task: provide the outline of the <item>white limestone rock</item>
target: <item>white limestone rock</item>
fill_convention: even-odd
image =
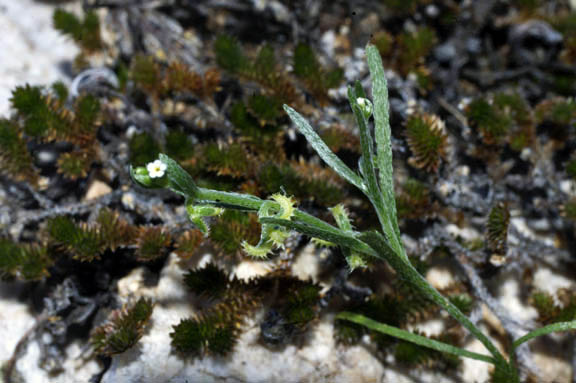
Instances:
[[[7,116],[9,111],[11,92],[16,86],[28,83],[32,85],[47,85],[64,78],[59,67],[62,62],[72,60],[79,50],[73,42],[63,36],[52,27],[52,14],[54,9],[53,5],[27,0],[0,0],[0,50],[2,59],[0,61],[0,116]]]

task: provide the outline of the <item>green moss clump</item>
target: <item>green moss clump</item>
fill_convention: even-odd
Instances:
[[[131,139],[129,144],[130,154],[130,162],[136,166],[143,166],[157,158],[160,151],[160,146],[149,133],[144,132],[135,134]]]
[[[37,173],[33,165],[33,160],[27,148],[27,144],[16,122],[10,120],[0,119],[0,159],[3,164],[1,173],[19,180],[25,180],[33,184],[37,182]]]
[[[131,307],[125,307],[112,313],[111,317],[107,323],[95,329],[92,333],[90,340],[97,354],[102,355],[109,356],[122,353],[133,347],[141,339],[148,324],[154,309],[154,305],[150,299],[145,298],[141,298]]]
[[[14,278],[27,281],[36,280],[40,280],[49,275],[48,268],[52,265],[53,260],[48,251],[48,247],[34,244],[19,244],[7,238],[0,237],[0,276],[4,279]]]
[[[80,47],[88,52],[93,52],[102,49],[103,45],[100,32],[100,24],[98,16],[94,11],[89,11],[85,13],[83,21],[77,16],[62,9],[57,9],[53,15],[53,22],[54,28],[75,41]]]
[[[443,122],[437,117],[429,114],[411,116],[406,123],[406,134],[408,144],[413,154],[411,161],[412,165],[430,172],[437,172],[441,158],[446,157],[447,147],[447,135],[445,134]]]

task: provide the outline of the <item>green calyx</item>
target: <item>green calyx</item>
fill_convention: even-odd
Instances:
[[[204,218],[209,217],[219,216],[225,212],[223,208],[216,207],[209,205],[197,205],[192,202],[188,202],[186,207],[190,220],[202,233],[206,234],[209,232],[209,228],[204,219]]]
[[[149,172],[146,167],[130,167],[130,174],[133,180],[139,185],[146,188],[164,188],[168,186],[168,181],[166,177],[154,178],[150,176]]]

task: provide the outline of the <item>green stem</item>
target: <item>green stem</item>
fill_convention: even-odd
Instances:
[[[405,279],[424,294],[444,309],[454,318],[474,335],[477,339],[481,341],[494,357],[498,364],[508,365],[505,358],[487,336],[482,333],[461,311],[441,294],[423,278],[421,274],[408,262],[406,262],[392,250],[380,233],[372,232],[368,232],[360,235],[359,239],[365,242],[377,252],[382,257],[399,273],[400,277]]]
[[[262,199],[250,195],[231,192],[226,192],[203,188],[199,188],[193,197],[195,203],[202,204],[206,204],[221,207],[257,212],[264,202],[268,202],[278,210],[281,206],[276,202]],[[294,219],[311,226],[315,226],[321,229],[332,233],[336,235],[341,235],[344,233],[339,229],[309,214],[295,208],[294,215]]]

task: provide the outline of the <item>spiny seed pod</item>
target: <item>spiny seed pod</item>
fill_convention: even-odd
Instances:
[[[268,255],[272,250],[273,246],[272,242],[266,242],[255,246],[248,243],[247,241],[242,241],[242,247],[243,251],[248,255],[255,258],[262,259],[266,259]]]
[[[205,223],[204,218],[207,217],[219,216],[224,213],[224,209],[208,205],[196,205],[192,203],[188,203],[186,207],[190,220],[202,233],[207,234],[209,231],[209,226]]]
[[[331,208],[329,208],[339,228],[346,231],[352,231],[353,229],[349,216],[349,212],[343,204],[339,204]]]
[[[437,172],[441,158],[446,157],[447,141],[447,136],[445,132],[444,124],[437,116],[425,113],[416,115],[410,117],[406,123],[406,131],[407,141],[413,156],[410,160],[410,164],[419,169],[424,169],[429,172]]]
[[[284,228],[273,225],[263,224],[259,243],[254,246],[244,240],[242,244],[243,250],[249,255],[256,258],[263,259],[275,248],[284,248],[284,243],[289,235],[289,231]],[[279,206],[269,201],[263,203],[258,212],[258,217],[263,218],[272,217],[285,220],[290,220],[294,213],[295,199],[281,194],[274,194],[270,198],[279,204]]]

